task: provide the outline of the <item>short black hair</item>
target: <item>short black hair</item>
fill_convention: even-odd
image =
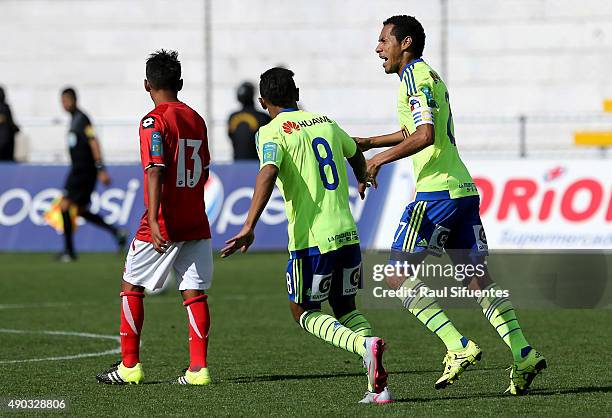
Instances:
[[[77,101],[77,95],[76,90],[72,87],[67,87],[62,90],[61,95],[68,95],[72,97],[75,102]]]
[[[155,89],[163,89],[179,91],[181,87],[181,64],[178,58],[178,52],[174,51],[168,51],[161,49],[150,55],[146,62],[146,77],[151,86]]]
[[[260,81],[260,93],[262,97],[276,106],[287,108],[293,106],[298,99],[298,90],[293,79],[294,73],[288,69],[280,67],[274,67],[261,74]]]
[[[383,25],[393,24],[393,28],[390,33],[401,43],[406,37],[410,36],[412,40],[411,50],[416,57],[421,57],[424,49],[426,35],[423,27],[419,21],[413,16],[401,15],[396,15],[384,20]]]
[[[236,92],[237,99],[243,106],[252,105],[254,102],[255,87],[251,82],[245,81],[238,88]]]

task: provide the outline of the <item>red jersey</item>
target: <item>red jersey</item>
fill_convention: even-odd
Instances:
[[[206,126],[202,117],[183,102],[167,102],[160,104],[143,118],[140,125],[140,149],[142,165],[144,170],[144,190],[145,212],[141,219],[140,226],[136,234],[136,238],[143,241],[151,242],[150,228],[148,222],[148,204],[147,169],[155,166],[164,167],[163,179],[158,217],[161,233],[166,240],[173,242],[211,238],[209,223],[205,211],[204,193],[210,161]]]

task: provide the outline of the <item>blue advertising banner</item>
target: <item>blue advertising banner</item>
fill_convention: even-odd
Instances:
[[[61,251],[63,237],[45,223],[43,216],[53,200],[60,195],[69,166],[44,166],[24,164],[0,164],[0,251]],[[258,169],[257,162],[241,162],[239,163],[212,165],[210,178],[206,186],[206,205],[213,237],[213,247],[220,250],[226,240],[238,232],[246,218]],[[143,200],[143,175],[140,165],[110,165],[108,169],[113,183],[107,187],[99,184],[92,195],[91,212],[100,214],[107,222],[127,229],[134,235],[144,211]],[[379,177],[379,189],[368,194],[365,200],[359,200],[355,180],[350,176],[349,190],[351,207],[359,228],[363,248],[372,247],[393,170],[383,170]],[[256,230],[256,240],[252,250],[286,250],[287,238],[284,204],[279,192],[275,190],[270,201],[262,215]],[[79,226],[75,234],[75,246],[78,251],[115,251],[116,247],[111,235],[79,219]]]
[[[24,164],[0,164],[0,231],[0,251],[61,251],[63,247],[63,237],[46,224],[43,217],[54,199],[62,194],[62,190],[69,166],[43,166]],[[139,166],[110,166],[109,171],[113,182],[108,188],[99,184],[91,198],[91,212],[100,214],[108,223],[127,228],[133,234],[143,212],[142,177]],[[79,225],[75,234],[75,246],[78,251],[116,251],[116,245],[111,235],[79,219]]]

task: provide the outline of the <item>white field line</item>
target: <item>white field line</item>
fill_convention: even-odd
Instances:
[[[119,306],[120,300],[118,297],[116,301],[108,302],[45,302],[25,304],[0,304],[0,310],[25,309],[50,308],[64,308],[78,306],[86,306],[107,305],[111,304]],[[230,294],[226,295],[214,296],[214,299],[223,300],[248,300],[267,299],[270,297],[263,295],[255,295],[250,297],[245,294]],[[176,299],[159,299],[154,296],[149,295],[145,300],[145,304],[182,304],[182,301],[178,295]]]
[[[52,331],[44,330],[34,331],[10,329],[6,329],[0,328],[0,333],[23,334],[37,334],[59,336],[68,336],[112,340],[120,344],[120,338],[119,336],[77,332],[65,331]],[[0,364],[10,364],[31,362],[52,361],[69,360],[83,358],[117,354],[121,352],[120,346],[116,348],[99,352],[87,353],[81,353],[72,355],[47,357],[16,360],[0,360]]]

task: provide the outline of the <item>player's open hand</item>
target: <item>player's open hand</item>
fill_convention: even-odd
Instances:
[[[353,137],[353,139],[356,143],[358,147],[361,151],[366,151],[372,148],[369,138],[367,138]]]
[[[239,249],[240,249],[242,253],[246,252],[253,242],[255,237],[252,229],[245,226],[238,234],[226,241],[227,246],[221,250],[221,257],[223,258],[227,257],[231,255]]]
[[[106,170],[100,170],[98,173],[98,179],[103,185],[107,185],[106,186],[111,184],[111,179]]]

